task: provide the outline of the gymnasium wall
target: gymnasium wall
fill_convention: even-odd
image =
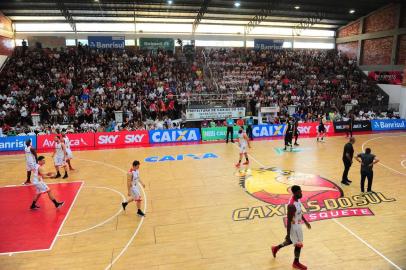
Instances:
[[[0,71],[2,67],[4,62],[6,61],[8,56],[9,56],[13,53],[14,45],[12,26],[12,22],[5,16],[0,12]]]
[[[360,65],[404,65],[406,58],[406,3],[399,3],[397,4],[390,4],[367,15],[339,29],[336,36],[337,49],[352,59],[356,59]]]

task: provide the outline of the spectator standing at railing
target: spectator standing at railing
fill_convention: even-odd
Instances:
[[[227,129],[226,138],[226,142],[227,144],[229,140],[229,136],[231,133],[231,142],[234,143],[233,136],[233,132],[234,120],[233,120],[231,115],[229,115],[229,116],[226,120]]]

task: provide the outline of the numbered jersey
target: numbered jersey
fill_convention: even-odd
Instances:
[[[25,153],[26,163],[29,164],[35,164],[36,162],[35,157],[32,153],[31,150],[31,146],[26,146],[25,149]]]
[[[68,137],[66,136],[63,138],[66,149],[70,149],[70,141]]]
[[[139,172],[138,170],[133,170],[131,169],[130,171],[132,179],[132,187],[137,187],[139,184],[140,177]]]
[[[55,151],[56,149],[55,156],[58,157],[64,157],[64,151],[62,147],[62,143],[58,142],[60,143],[55,143]]]
[[[294,205],[296,209],[295,214],[293,218],[292,223],[296,224],[300,224],[300,223],[302,220],[302,205],[299,198],[297,201],[296,201],[293,196],[292,196],[289,202],[289,205]]]
[[[244,135],[247,134],[243,131],[242,133],[239,133],[239,142],[241,147],[245,147],[249,144],[248,143]]]

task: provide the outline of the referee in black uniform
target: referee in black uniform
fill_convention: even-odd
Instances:
[[[351,182],[348,178],[348,173],[353,161],[353,156],[354,152],[353,145],[355,143],[355,139],[356,138],[352,137],[348,140],[350,141],[344,146],[343,155],[342,159],[344,164],[344,170],[341,183],[345,185],[349,185],[352,181]]]

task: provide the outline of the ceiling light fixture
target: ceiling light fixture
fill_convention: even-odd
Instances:
[[[295,6],[294,8],[297,10],[301,9],[300,8],[300,6]]]
[[[240,2],[235,2],[234,5],[236,7],[240,7],[241,3],[240,5]]]
[[[167,2],[170,6],[173,2],[172,0],[168,0]]]
[[[350,9],[349,12],[351,14],[355,13],[355,10],[354,9]]]

